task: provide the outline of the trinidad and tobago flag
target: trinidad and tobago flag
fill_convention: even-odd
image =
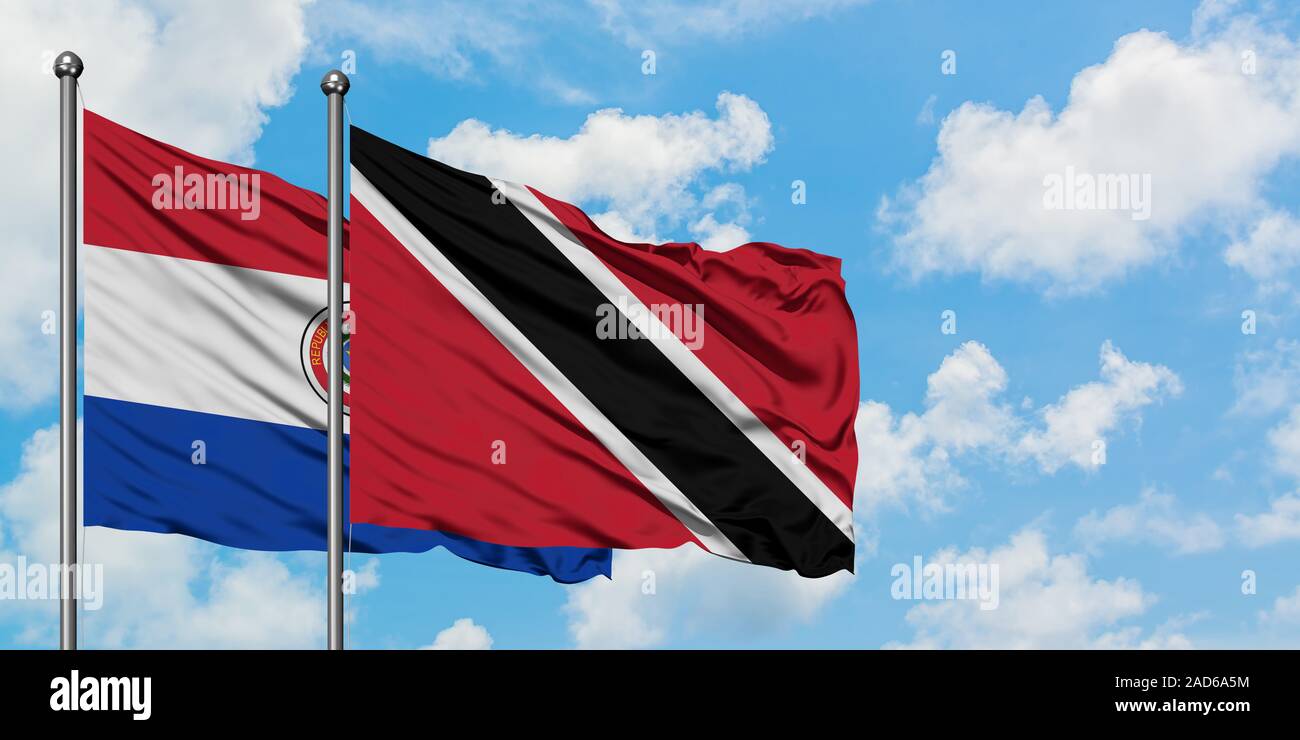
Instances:
[[[351,299],[356,318],[352,343],[352,519],[380,525],[437,530],[517,546],[668,548],[691,542],[719,556],[822,576],[853,567],[852,491],[857,461],[853,422],[859,398],[856,333],[836,258],[755,242],[718,254],[691,244],[630,244],[611,239],[578,209],[524,186],[472,174],[429,160],[355,127],[351,128]]]

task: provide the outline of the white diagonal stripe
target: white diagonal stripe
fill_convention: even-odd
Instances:
[[[657,314],[649,310],[631,290],[594,254],[527,188],[514,183],[493,179],[492,183],[571,263],[595,285],[612,305],[624,300],[644,318],[633,323],[648,324],[637,328],[777,467],[851,542],[854,538],[851,509],[828,488],[807,466],[800,463],[791,451],[682,341],[676,334],[663,325]]]
[[[354,166],[351,171],[351,193],[381,225],[395,238],[490,332],[536,377],[559,402],[581,423],[711,552],[734,560],[749,561],[736,546],[602,413],[582,393],[481,291],[460,272],[422,232],[409,222]]]

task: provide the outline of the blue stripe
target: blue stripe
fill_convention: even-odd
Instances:
[[[326,434],[322,431],[88,396],[84,397],[84,524],[130,530],[185,534],[230,547],[266,551],[321,550],[326,549]],[[424,552],[440,545],[462,558],[495,567],[549,576],[562,583],[575,583],[600,575],[610,576],[611,550],[569,547],[523,548],[494,545],[444,533],[356,524],[351,527],[351,550],[364,553]],[[205,444],[206,464],[195,464],[193,444],[198,439]]]

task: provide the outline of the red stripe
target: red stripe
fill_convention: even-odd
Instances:
[[[269,173],[204,158],[135,132],[87,110],[84,115],[84,238],[88,244],[323,279],[327,278],[327,199],[315,193],[292,185]],[[165,176],[173,180],[178,166],[184,175],[240,175],[260,177],[258,218],[244,221],[238,208],[156,209],[157,176]]]
[[[352,520],[382,525],[450,531],[476,539],[517,546],[674,547],[695,539],[490,332],[354,199],[351,203],[356,248],[351,300],[355,315],[351,416],[352,496]],[[495,442],[504,442],[505,464],[493,464]]]
[[[807,465],[850,508],[858,459],[853,423],[859,400],[859,383],[856,328],[845,294],[839,259],[768,243],[750,243],[725,252],[713,252],[690,243],[628,244],[604,234],[581,209],[532,190],[545,206],[645,304],[704,305],[703,342],[694,354],[791,450],[797,441],[804,444]]]

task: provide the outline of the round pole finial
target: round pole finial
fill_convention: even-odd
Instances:
[[[338,70],[331,70],[323,76],[320,87],[323,93],[327,96],[333,94],[346,95],[350,87],[350,82],[346,74]]]
[[[65,51],[57,56],[54,61],[53,70],[56,77],[61,78],[66,76],[70,76],[75,79],[79,77],[83,71],[84,67],[82,60],[76,53],[69,51]]]

